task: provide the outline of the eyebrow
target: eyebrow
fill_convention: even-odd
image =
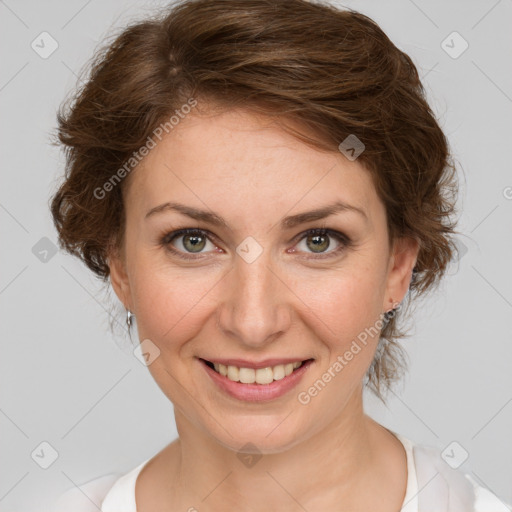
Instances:
[[[366,212],[362,208],[340,201],[338,201],[321,208],[285,217],[280,223],[282,229],[290,229],[304,223],[320,220],[335,214],[345,212],[356,212],[368,220]],[[212,212],[198,209],[174,202],[167,202],[149,210],[145,216],[146,219],[156,214],[167,211],[175,211],[196,220],[205,222],[218,227],[229,228],[228,223],[220,216]]]

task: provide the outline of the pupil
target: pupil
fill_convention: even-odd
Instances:
[[[188,249],[187,245],[187,241],[192,244],[192,252],[200,252],[204,246],[204,237],[196,235],[186,235],[184,238],[184,246]],[[202,240],[202,244],[201,246],[201,242]]]
[[[313,241],[314,252],[321,252],[329,247],[329,242],[328,238],[324,235],[315,235],[311,236],[311,238],[312,243]],[[323,243],[319,240],[323,239],[324,243]]]

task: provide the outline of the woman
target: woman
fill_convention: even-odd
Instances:
[[[126,474],[104,476],[64,495],[55,510],[150,511],[158,510],[221,511],[369,510],[382,512],[507,510],[504,504],[468,476],[449,467],[432,448],[420,446],[380,425],[364,413],[362,397],[365,384],[380,398],[405,369],[398,341],[403,336],[398,323],[405,305],[435,287],[454,255],[456,179],[446,139],[426,102],[414,63],[366,15],[300,0],[199,0],[183,2],[158,16],[127,27],[96,59],[91,75],[68,109],[59,113],[59,139],[67,149],[67,173],[50,206],[63,248],[79,257],[112,288],[126,309],[129,328],[136,318],[141,358],[174,408],[179,438]]]

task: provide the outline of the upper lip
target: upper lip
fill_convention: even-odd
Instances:
[[[277,365],[305,361],[312,358],[302,358],[295,357],[293,358],[271,358],[259,361],[252,361],[243,359],[233,358],[208,359],[204,358],[203,359],[212,363],[222,364],[226,366],[234,366],[248,368],[252,368],[256,369],[276,366]]]

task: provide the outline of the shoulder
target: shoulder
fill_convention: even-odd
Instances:
[[[438,448],[412,443],[414,460],[419,492],[418,497],[419,503],[433,503],[443,499],[448,506],[447,510],[455,512],[461,511],[486,512],[511,512],[512,508],[499,497],[486,488],[478,484],[470,475],[459,468],[455,468],[450,465],[448,455],[443,456],[443,452]],[[419,510],[423,510],[420,505]]]
[[[50,512],[68,512],[72,510],[74,512],[98,512],[101,508],[102,502],[109,491],[122,474],[111,473],[92,480],[77,487],[73,487],[64,492],[51,506]]]

